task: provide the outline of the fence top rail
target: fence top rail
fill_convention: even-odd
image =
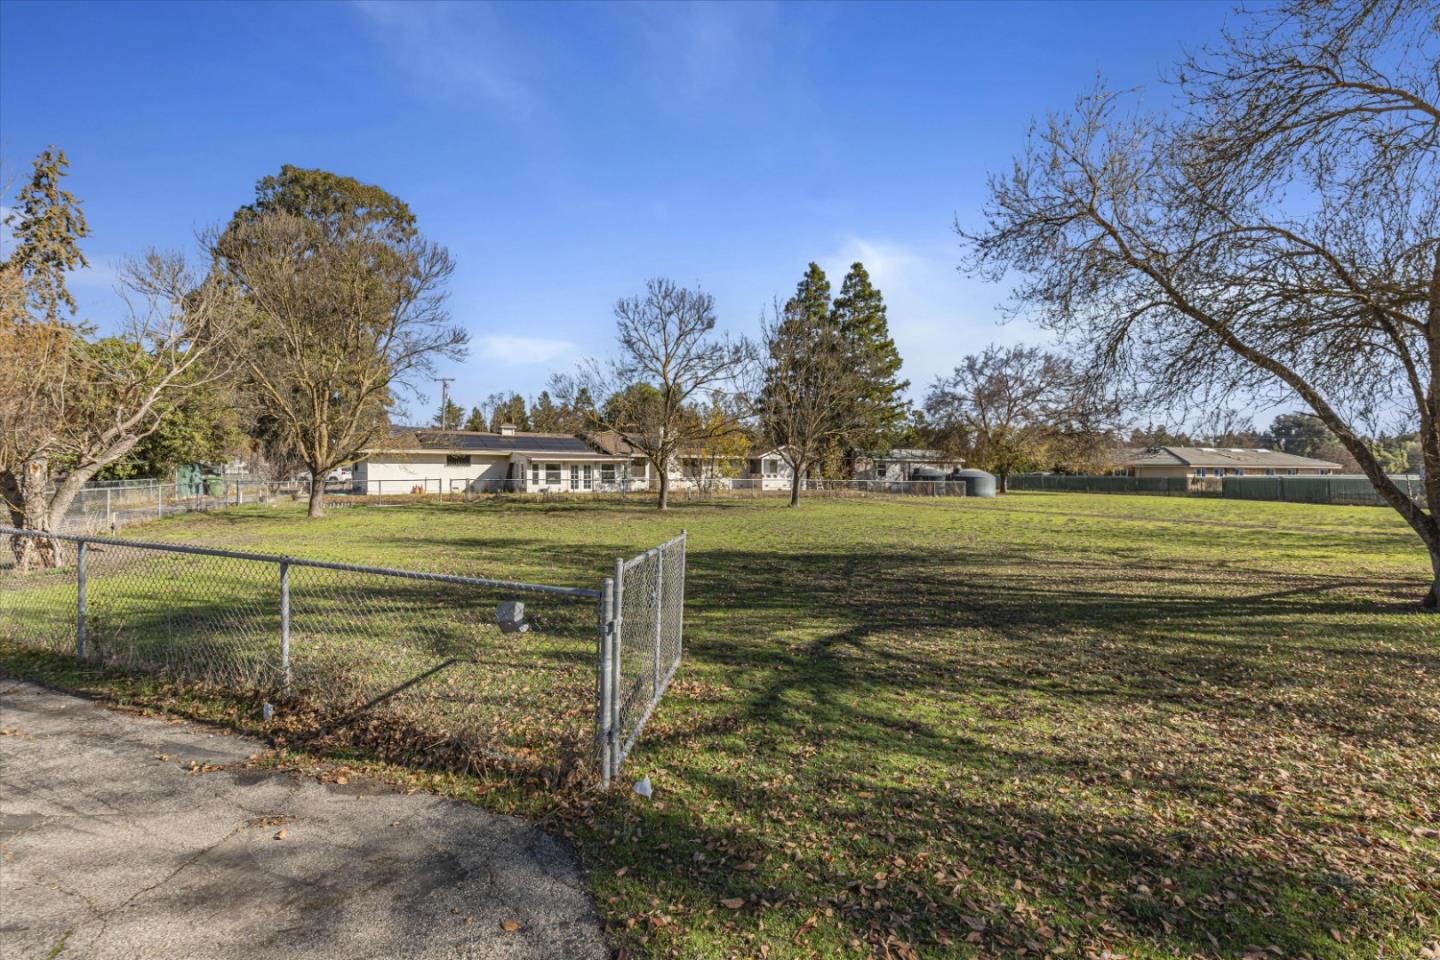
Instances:
[[[667,541],[649,549],[625,561],[623,566],[626,571],[642,563],[652,556],[660,554],[668,548],[684,542],[686,538],[687,531],[682,530],[680,534]]]
[[[210,556],[258,562],[386,576],[405,579],[420,580],[597,599],[603,595],[601,590],[559,586],[395,569],[307,559],[283,555],[243,552],[196,546],[132,540],[109,537],[55,533],[0,526],[0,535],[44,538],[71,542],[136,548],[191,555]]]

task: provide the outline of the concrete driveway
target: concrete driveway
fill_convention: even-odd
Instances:
[[[260,743],[191,724],[127,716],[81,699],[0,677],[0,955],[7,960],[26,958],[177,958],[605,958],[609,954],[574,860],[560,844],[531,824],[426,794],[404,795],[370,781],[329,784],[251,768],[192,772],[191,766],[238,764],[265,748]]]

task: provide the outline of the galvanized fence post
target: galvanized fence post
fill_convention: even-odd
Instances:
[[[597,747],[602,787],[608,787],[611,777],[613,740],[611,699],[613,695],[613,671],[612,650],[614,642],[614,581],[607,577],[602,580],[601,595],[597,603],[599,626],[597,653]]]
[[[610,703],[611,717],[610,734],[611,778],[617,774],[622,760],[620,746],[622,741],[620,692],[622,688],[621,670],[624,638],[623,598],[624,594],[624,560],[618,557],[615,562],[612,609],[613,637],[611,648],[611,682]]]
[[[652,702],[659,698],[661,681],[661,652],[663,637],[664,607],[664,590],[663,579],[665,559],[665,545],[661,544],[656,550],[656,570],[652,592],[652,603],[655,619],[653,634]]]
[[[683,528],[680,539],[680,560],[679,569],[681,574],[679,587],[676,646],[675,657],[673,663],[678,664],[683,656],[683,631],[685,586],[688,575],[688,531]]]
[[[288,692],[291,680],[290,651],[290,612],[289,563],[282,560],[279,565],[280,579],[281,652],[281,672],[282,690]]]
[[[86,656],[87,640],[87,598],[86,575],[87,541],[81,538],[78,542],[77,553],[77,590],[76,633],[77,639],[76,654],[78,658],[83,660]],[[58,549],[58,543],[52,540],[52,544]]]

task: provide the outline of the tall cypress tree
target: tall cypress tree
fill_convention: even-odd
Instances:
[[[553,402],[547,390],[542,390],[530,409],[529,417],[532,430],[540,432],[559,432],[561,425],[561,415],[559,409]]]
[[[62,307],[73,315],[77,304],[66,288],[65,276],[69,271],[89,265],[78,246],[78,241],[90,234],[77,198],[59,186],[68,166],[64,152],[51,147],[36,157],[32,179],[18,193],[16,210],[6,222],[14,222],[10,246],[12,253],[3,265],[20,276],[32,318],[52,323],[59,319]]]
[[[469,414],[464,423],[463,429],[467,431],[480,432],[485,432],[488,426],[484,410],[479,406],[472,406]]]
[[[863,384],[862,396],[858,396],[854,413],[856,428],[851,441],[859,449],[887,446],[902,429],[909,415],[909,406],[903,395],[910,382],[897,379],[902,361],[888,329],[886,309],[881,292],[873,285],[863,264],[857,261],[851,265],[833,306],[833,316]]]
[[[831,286],[825,274],[818,264],[811,262],[804,277],[797,285],[796,292],[786,306],[786,312],[802,311],[810,316],[821,319],[829,319],[831,315]]]

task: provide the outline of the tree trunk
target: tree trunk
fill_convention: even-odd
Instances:
[[[669,504],[669,480],[668,471],[662,469],[658,471],[658,509],[662,511],[668,510]]]
[[[73,492],[60,509],[60,517],[54,516],[49,499],[49,465],[47,457],[38,457],[22,463],[19,478],[11,478],[7,484],[7,498],[12,500],[10,512],[12,521],[20,528],[45,532],[53,532],[73,496]],[[53,569],[62,566],[66,560],[62,541],[18,536],[12,536],[11,544],[15,557],[17,571],[23,573],[38,569]]]
[[[320,476],[318,472],[311,470],[311,484],[308,503],[308,516],[312,518],[322,518],[325,514],[324,503],[325,485],[323,479],[316,479]]]
[[[999,484],[998,485],[998,492],[1002,494],[1008,493],[1008,472],[1002,472],[1004,471],[998,473]]]
[[[1431,556],[1432,568],[1434,576],[1429,592],[1421,601],[1421,609],[1431,612],[1440,612],[1440,550],[1431,550]]]
[[[798,507],[799,503],[802,478],[802,471],[798,468],[792,469],[790,504],[791,507]]]

